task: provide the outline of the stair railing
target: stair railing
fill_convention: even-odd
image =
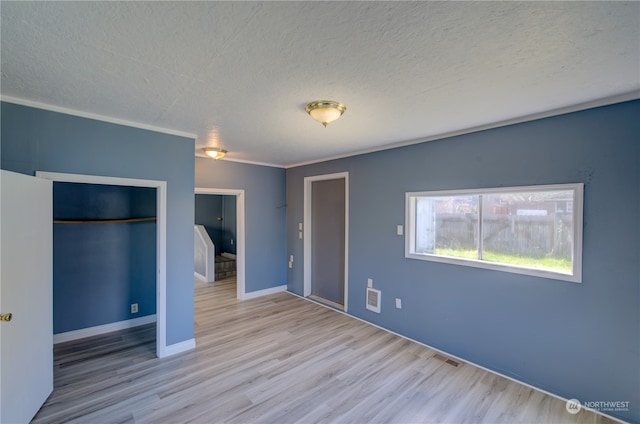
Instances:
[[[212,241],[203,225],[194,225],[194,276],[204,282],[215,282],[215,247]]]

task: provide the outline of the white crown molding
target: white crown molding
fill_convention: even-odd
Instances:
[[[226,161],[246,164],[253,165],[270,167],[277,168],[285,169],[287,167],[284,165],[274,164],[270,163],[254,161],[240,159],[230,158],[226,156],[217,160],[222,161]],[[213,160],[209,157],[203,154],[197,153],[196,152],[195,156],[202,159]]]
[[[247,164],[287,169],[335,160],[407,146],[481,131],[545,118],[633,100],[640,99],[640,89],[629,92],[542,112],[468,128],[435,135],[423,138],[393,143],[372,148],[359,150],[343,154],[285,165],[238,159],[226,157],[220,160]],[[0,95],[0,101],[41,109],[92,119],[142,129],[188,138],[197,140],[196,134],[173,130],[105,116],[47,104],[39,102],[2,95]],[[195,153],[195,157],[208,158],[203,154]]]
[[[636,90],[631,92],[590,101],[551,110],[509,119],[435,135],[424,138],[405,141],[367,149],[360,150],[340,155],[333,156],[287,165],[284,167],[287,169],[340,159],[371,153],[423,143],[486,130],[546,118],[589,109],[599,107],[640,99],[640,90]]]
[[[106,116],[72,109],[24,99],[1,95],[0,100],[4,102],[40,109],[91,119],[120,125],[157,132],[172,135],[193,139],[197,139],[197,135],[190,133],[140,123]]]

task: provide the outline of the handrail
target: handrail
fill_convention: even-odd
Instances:
[[[194,275],[199,279],[206,282],[215,282],[215,246],[203,225],[196,225],[194,227]]]

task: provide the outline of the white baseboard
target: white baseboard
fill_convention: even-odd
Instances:
[[[207,281],[206,277],[202,275],[197,272],[194,271],[194,277],[200,280],[200,281],[207,282]]]
[[[159,358],[162,358],[180,353],[193,349],[197,346],[194,338],[187,340],[174,344],[163,347],[160,351],[158,355]]]
[[[242,294],[239,300],[246,300],[264,296],[281,292],[287,291],[287,285],[282,285],[257,291]]]
[[[53,335],[53,343],[56,344],[102,334],[134,327],[156,322],[156,314],[146,316],[107,324],[56,334]]]

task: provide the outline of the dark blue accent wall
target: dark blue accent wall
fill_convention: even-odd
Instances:
[[[226,161],[215,161],[204,158],[196,158],[195,167],[195,185],[199,188],[209,188],[245,190],[245,292],[251,292],[283,285],[287,283],[286,266],[285,220],[286,216],[285,193],[285,169]]]
[[[236,196],[230,196],[226,195],[222,197],[222,203],[223,211],[222,215],[223,219],[222,224],[222,251],[227,253],[236,254],[237,234],[237,224],[236,220],[237,206],[237,201]]]
[[[360,156],[287,169],[287,253],[295,256],[294,268],[288,271],[288,290],[303,294],[303,241],[298,239],[298,223],[303,222],[303,177],[349,171],[349,313],[473,362],[561,396],[586,401],[629,400],[629,411],[609,412],[624,419],[640,422],[640,101],[633,101]],[[581,284],[449,264],[408,259],[404,258],[404,237],[396,235],[396,226],[405,220],[405,192],[414,191],[566,183],[585,183],[583,263],[583,280]],[[382,290],[382,314],[365,310],[367,278],[373,278],[375,288]],[[394,309],[394,298],[402,298],[403,309]]]
[[[195,224],[204,226],[215,247],[215,254],[220,255],[222,251],[222,245],[221,241],[222,237],[222,221],[218,219],[222,217],[222,196],[202,194],[195,194]]]
[[[55,223],[53,229],[53,315],[54,334],[146,316],[156,313],[156,221],[134,222],[100,223],[90,221],[150,217],[156,217],[156,189],[151,188],[55,182],[53,186],[53,216],[54,220],[89,221],[85,223]],[[131,314],[130,303],[138,303],[138,313]]]
[[[37,170],[44,171],[167,181],[167,269],[166,294],[167,326],[166,341],[169,345],[193,339],[193,228],[194,206],[194,140],[187,138],[130,127],[3,102],[1,106],[1,159],[0,166],[4,169],[31,175]],[[78,302],[75,307],[80,308],[82,304]]]
[[[216,255],[220,255],[224,252],[229,253],[236,254],[236,196],[231,195],[195,194],[195,223],[204,226],[207,232],[215,245]]]

